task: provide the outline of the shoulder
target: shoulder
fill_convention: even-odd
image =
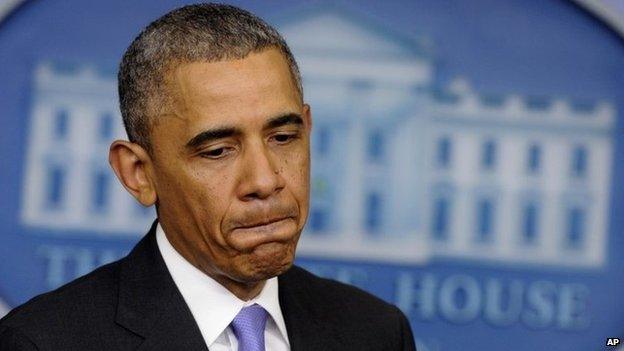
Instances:
[[[415,350],[414,341],[409,323],[402,311],[395,306],[359,288],[333,280],[319,277],[297,266],[293,266],[283,277],[280,283],[287,285],[284,290],[293,295],[308,309],[312,310],[312,316],[327,325],[333,325],[344,335],[356,335],[360,338],[371,338],[372,345],[381,340],[386,342],[386,346],[380,346],[380,351],[392,343],[395,350]]]
[[[294,266],[284,275],[283,283],[291,285],[289,288],[299,290],[299,293],[311,300],[310,302],[319,303],[329,308],[334,307],[356,311],[365,310],[363,311],[374,312],[385,314],[395,314],[400,311],[393,305],[359,288],[333,280],[319,277],[298,266]]]
[[[89,329],[107,320],[114,321],[117,297],[118,277],[120,263],[118,261],[104,266],[53,291],[35,297],[23,304],[15,308],[0,320],[0,339],[2,343],[19,340],[25,342],[35,340],[45,336],[45,339],[52,338],[56,335],[67,334],[68,329],[83,335],[86,331],[90,334],[95,332]]]

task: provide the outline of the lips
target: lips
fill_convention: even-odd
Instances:
[[[242,251],[248,251],[260,245],[271,242],[286,242],[292,239],[297,233],[297,226],[294,217],[277,217],[266,220],[256,221],[250,223],[236,226],[229,234],[227,238],[230,244],[235,248]]]
[[[260,221],[249,224],[241,225],[235,228],[236,229],[249,229],[265,227],[277,222],[285,220],[291,218],[287,216],[283,216],[285,217],[279,217],[272,219],[271,219],[264,221]]]

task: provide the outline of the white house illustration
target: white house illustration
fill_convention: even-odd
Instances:
[[[601,267],[605,261],[608,229],[613,133],[616,112],[609,102],[578,102],[557,97],[490,96],[477,93],[461,76],[443,90],[433,86],[434,58],[425,42],[402,37],[337,9],[315,11],[279,27],[298,60],[304,78],[305,98],[312,106],[314,121],[312,151],[312,197],[310,215],[300,246],[300,255],[410,263],[438,258],[469,259],[516,264],[591,267]],[[58,229],[70,234],[72,228],[86,232],[99,227],[106,233],[143,233],[154,214],[140,210],[120,187],[107,167],[106,149],[112,136],[124,136],[117,108],[114,76],[102,76],[90,67],[61,71],[50,64],[42,64],[36,72],[22,216],[25,224]]]
[[[1,299],[0,300],[0,318],[1,318],[7,314],[10,310],[7,304]]]
[[[72,231],[85,231],[97,233],[135,234],[144,232],[154,218],[153,212],[138,205],[119,184],[108,164],[108,148],[112,140],[126,137],[117,105],[116,80],[113,74],[99,71],[93,67],[43,63],[34,72],[33,103],[28,137],[29,141],[25,177],[23,188],[22,217],[26,224],[59,230],[59,235],[71,235]]]

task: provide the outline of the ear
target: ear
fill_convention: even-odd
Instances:
[[[304,105],[303,103],[303,111],[302,116],[306,125],[308,132],[310,132],[312,128],[312,119],[311,108],[309,104],[305,103]]]
[[[117,177],[128,192],[138,200],[143,206],[151,206],[156,202],[157,196],[151,167],[152,161],[147,151],[137,144],[121,140],[116,140],[111,145],[109,151],[109,162]]]

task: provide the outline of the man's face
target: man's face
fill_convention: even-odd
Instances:
[[[303,104],[292,80],[286,60],[277,49],[268,49],[258,53],[253,53],[242,59],[209,63],[201,62],[178,65],[168,76],[168,92],[174,96],[174,102],[169,115],[159,117],[152,130],[153,160],[153,177],[157,195],[159,220],[173,246],[188,260],[203,271],[219,280],[228,279],[243,283],[257,282],[282,273],[292,264],[297,242],[308,214],[310,157],[309,142],[311,123],[309,107]]]

